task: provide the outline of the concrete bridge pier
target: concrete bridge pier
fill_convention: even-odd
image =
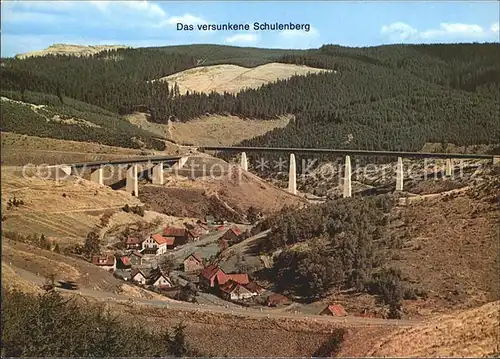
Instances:
[[[243,170],[248,171],[248,164],[247,157],[245,152],[242,152],[241,155],[240,166]]]
[[[164,184],[163,167],[163,163],[159,162],[161,163],[156,164],[152,169],[152,183],[155,184],[162,185]]]
[[[288,192],[295,195],[297,194],[296,187],[296,163],[294,154],[290,154],[289,176]]]
[[[351,164],[350,157],[351,156],[347,155],[345,161],[345,167],[343,185],[343,198],[347,198],[352,196],[351,174]]]
[[[91,175],[90,177],[92,182],[102,185],[104,184],[103,179],[103,167],[100,167],[91,171]]]
[[[452,160],[450,159],[446,159],[445,168],[445,176],[447,177],[451,177],[452,175],[452,168],[453,170],[452,164]]]
[[[126,175],[126,191],[130,193],[134,196],[138,197],[138,169],[136,164],[130,166],[127,170]]]
[[[178,162],[177,162],[171,167],[175,170],[179,170],[182,169],[182,168],[186,163],[189,158],[188,156],[184,156],[180,158]]]
[[[400,157],[398,157],[396,169],[396,191],[403,191],[403,174],[404,176],[403,169],[403,165],[402,158]]]

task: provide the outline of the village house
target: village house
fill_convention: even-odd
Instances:
[[[163,231],[163,236],[168,237],[173,237],[174,241],[173,245],[177,246],[182,245],[188,242],[188,232],[185,228],[165,227]]]
[[[133,269],[131,273],[131,281],[132,281],[138,284],[144,285],[147,283],[148,279],[148,273],[147,273],[140,269]]]
[[[265,289],[258,285],[258,284],[254,282],[250,282],[247,284],[243,286],[255,295],[259,295],[265,291]]]
[[[128,250],[140,250],[142,247],[142,240],[136,237],[128,237],[125,243],[127,251]]]
[[[340,317],[347,316],[347,312],[345,310],[341,305],[337,304],[332,304],[334,305],[329,305],[319,314],[322,315],[330,315]]]
[[[199,255],[198,253],[192,253],[183,261],[184,271],[190,273],[199,271],[203,269],[204,267],[202,259]]]
[[[92,258],[92,262],[93,264],[102,268],[106,270],[115,270],[116,268],[116,260],[115,255],[110,253],[105,253],[107,254],[94,255]]]
[[[247,274],[236,273],[232,273],[230,274],[226,274],[225,277],[218,278],[218,282],[216,282],[220,285],[224,285],[226,282],[231,281],[235,282],[241,285],[248,285],[249,283],[249,279]]]
[[[132,265],[132,264],[129,257],[127,256],[119,256],[116,261],[116,269],[125,270],[130,270]]]
[[[160,270],[158,270],[153,273],[152,274],[149,281],[150,285],[156,288],[160,289],[164,289],[173,287],[173,286],[172,282],[169,277]]]
[[[274,293],[276,294],[269,295],[266,301],[267,302],[267,306],[274,307],[280,305],[285,304],[289,301],[288,298],[278,293]]]
[[[147,239],[142,242],[143,252],[145,254],[153,254],[160,255],[166,253],[168,248],[167,248],[169,244],[172,245],[174,240],[165,237],[160,234],[153,234]]]
[[[187,237],[188,241],[196,241],[200,239],[200,233],[197,231],[193,229],[187,231]]]
[[[241,233],[240,229],[235,226],[233,226],[226,231],[221,238],[227,241],[231,244],[237,243],[239,241],[241,234]]]
[[[199,287],[205,289],[214,288],[217,282],[217,280],[225,282],[226,280],[226,275],[222,269],[215,264],[210,264],[201,271],[199,279]]]
[[[198,223],[194,228],[200,235],[205,235],[209,234],[210,230],[208,226],[207,225],[202,223]]]
[[[133,266],[142,265],[143,263],[143,254],[135,250],[131,251],[126,255],[129,257],[130,262],[132,265]]]
[[[254,294],[244,286],[232,280],[228,280],[224,285],[220,286],[220,293],[222,298],[229,301],[248,299],[254,296]]]

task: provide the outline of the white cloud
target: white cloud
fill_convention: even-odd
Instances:
[[[483,39],[484,40],[492,39],[492,35],[498,35],[498,23],[493,24],[489,30],[485,29],[479,25],[475,24],[455,23],[441,23],[438,29],[431,29],[423,31],[420,31],[408,24],[401,22],[396,22],[389,25],[382,26],[380,33],[384,36],[388,37],[390,41],[397,42],[431,40],[462,40],[462,41]]]
[[[398,41],[398,40],[402,41],[407,40],[415,36],[418,32],[416,29],[409,25],[402,22],[396,22],[389,25],[384,25],[381,29],[381,34],[388,36],[392,41]]]
[[[475,37],[484,35],[485,33],[484,29],[480,26],[475,24],[449,23],[441,23],[439,29],[433,29],[422,32],[419,34],[421,38],[426,39],[461,36],[464,37]]]
[[[92,0],[88,2],[102,12],[113,12],[119,10],[131,10],[142,16],[153,18],[165,18],[167,15],[165,11],[158,5],[145,0],[125,1],[106,1]]]
[[[167,25],[176,25],[177,23],[181,23],[185,25],[192,25],[203,24],[207,23],[207,21],[199,17],[189,14],[185,14],[182,16],[174,16],[169,18],[160,24],[160,26]]]
[[[259,41],[259,36],[255,34],[249,33],[239,33],[241,34],[236,34],[232,36],[228,37],[225,38],[225,42],[230,44],[247,43],[255,43]]]

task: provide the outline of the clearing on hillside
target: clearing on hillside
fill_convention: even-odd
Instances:
[[[24,59],[24,58],[41,56],[54,55],[88,56],[93,55],[104,51],[115,50],[119,49],[130,48],[130,47],[122,45],[99,45],[93,46],[91,45],[87,46],[67,44],[54,44],[45,49],[16,55],[15,57],[19,59]]]
[[[145,113],[137,112],[133,114],[125,116],[128,121],[141,129],[155,134],[159,137],[168,139],[178,144],[185,144],[207,146],[211,146],[222,145],[227,146],[234,145],[248,139],[263,135],[276,128],[282,128],[286,127],[293,116],[283,116],[278,119],[268,120],[248,119],[250,120],[243,119],[237,116],[215,115],[208,115],[186,122],[170,122],[168,125],[149,122]],[[178,145],[166,143],[167,149]]]
[[[371,357],[482,357],[498,357],[500,346],[498,340],[500,317],[500,301],[495,301],[474,309],[469,310],[456,314],[437,317],[416,327],[399,330],[385,338],[375,348],[365,355]]]
[[[219,65],[196,67],[159,79],[167,82],[171,85],[177,83],[181,95],[192,91],[209,93],[213,91],[220,93],[237,93],[247,88],[258,88],[262,85],[280,80],[289,78],[296,75],[306,75],[310,73],[318,73],[332,71],[300,65],[279,63],[269,63],[253,68],[247,68],[235,65]]]

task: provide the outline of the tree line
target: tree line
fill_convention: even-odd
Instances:
[[[12,90],[48,92],[81,100],[120,114],[139,110],[148,112],[152,122],[187,121],[208,114],[229,114],[251,119],[272,119],[285,114],[295,114],[295,120],[286,127],[243,142],[242,145],[352,148],[386,150],[418,150],[427,142],[454,143],[458,145],[488,144],[497,143],[500,136],[497,120],[500,114],[497,104],[500,99],[500,50],[496,44],[438,44],[434,45],[396,45],[365,48],[349,48],[327,44],[318,49],[289,52],[284,50],[235,50],[231,59],[231,48],[223,47],[223,55],[217,54],[218,46],[197,48],[207,56],[201,63],[224,63],[230,59],[234,63],[245,63],[243,53],[253,58],[260,57],[263,62],[278,62],[312,66],[325,69],[325,73],[297,76],[236,94],[224,93],[191,93],[181,96],[176,85],[154,80],[193,67],[200,66],[200,59],[190,47],[126,49],[79,58],[59,55],[18,60],[14,59],[5,60],[2,69],[5,87]]]

